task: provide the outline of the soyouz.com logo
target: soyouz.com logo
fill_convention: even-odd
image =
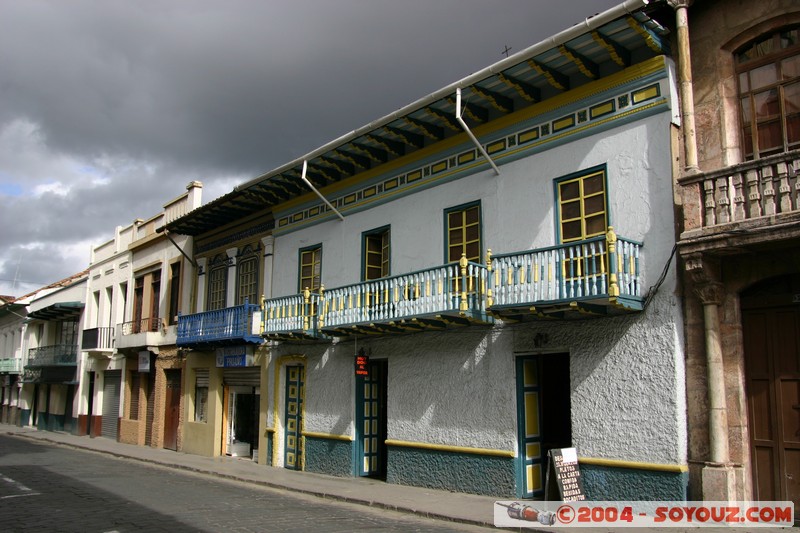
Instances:
[[[766,527],[783,527],[792,526],[794,522],[794,504],[790,501],[761,502],[667,501],[585,501],[573,502],[515,501],[496,501],[494,508],[494,526],[499,527],[530,527],[534,526],[571,527],[739,527],[747,528]]]

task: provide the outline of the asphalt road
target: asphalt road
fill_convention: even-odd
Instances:
[[[329,500],[160,467],[149,467],[141,463],[90,452],[34,443],[24,439],[0,436],[0,532],[53,531],[91,533],[168,531],[173,533],[195,531],[220,532],[441,532],[484,532],[497,530],[434,520],[407,514]]]

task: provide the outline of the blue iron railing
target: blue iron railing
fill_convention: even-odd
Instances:
[[[204,312],[188,315],[179,315],[177,326],[177,346],[187,346],[195,344],[217,343],[254,342],[260,341],[261,309],[259,305],[246,303],[241,305],[218,310]]]
[[[77,344],[73,345],[59,344],[39,347],[30,349],[29,352],[26,367],[61,366],[64,365],[77,365],[77,360],[78,348]]]

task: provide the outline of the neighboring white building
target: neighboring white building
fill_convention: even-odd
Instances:
[[[2,298],[0,305],[0,423],[17,424],[19,420],[19,396],[21,388],[21,377],[23,365],[23,352],[22,348],[27,325],[25,319],[31,294],[17,299],[11,298]]]
[[[23,346],[24,368],[21,391],[18,406],[20,410],[19,425],[49,430],[74,431],[79,397],[76,393],[80,371],[80,345],[86,295],[87,271],[83,271],[37,291],[31,298],[26,319],[27,324]]]

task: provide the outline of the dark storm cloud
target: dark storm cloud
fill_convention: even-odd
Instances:
[[[114,227],[156,212],[165,201],[181,193],[189,179],[205,182],[204,200],[209,201],[234,179],[244,182],[501,59],[506,44],[516,52],[617,3],[609,0],[560,2],[527,0],[295,0],[291,1],[217,0],[69,0],[0,0],[0,131],[7,148],[0,147],[0,196],[0,217],[0,250],[33,242],[52,243],[111,237]],[[61,183],[67,194],[32,194],[37,185]],[[10,148],[27,131],[25,150]],[[35,224],[19,223],[36,212]],[[0,251],[0,264],[14,262]],[[91,169],[102,166],[95,184]]]

